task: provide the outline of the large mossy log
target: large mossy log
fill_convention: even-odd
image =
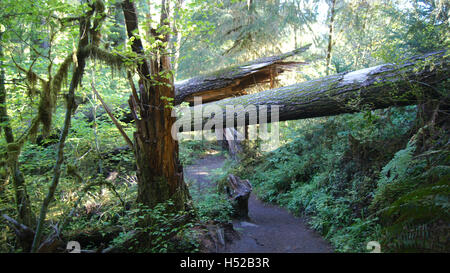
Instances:
[[[351,72],[337,74],[288,86],[234,98],[230,98],[189,108],[178,122],[179,131],[199,130],[207,124],[208,129],[217,127],[210,124],[223,124],[223,128],[237,125],[237,118],[245,116],[245,125],[264,123],[259,114],[263,111],[267,113],[267,122],[271,122],[271,113],[276,107],[279,111],[278,121],[283,121],[328,116],[396,106],[413,105],[425,100],[434,99],[440,100],[448,98],[449,78],[449,54],[442,51],[431,53],[408,59],[396,64],[390,63]],[[203,111],[198,108],[209,109],[210,114],[202,118],[194,118],[193,111]],[[191,128],[180,128],[184,121],[190,121]],[[252,114],[256,119],[249,118]],[[239,110],[238,106],[242,106]]]

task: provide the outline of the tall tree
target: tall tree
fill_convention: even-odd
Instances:
[[[41,206],[40,213],[32,246],[31,252],[37,252],[40,243],[43,230],[43,226],[50,203],[53,199],[60,179],[62,165],[64,161],[64,150],[66,139],[68,135],[72,117],[76,106],[75,97],[75,91],[82,80],[86,64],[86,60],[88,56],[88,52],[82,49],[88,47],[89,43],[98,44],[99,42],[98,30],[100,23],[104,18],[104,10],[105,8],[102,0],[98,0],[90,5],[91,9],[87,14],[79,19],[79,34],[80,36],[76,52],[73,57],[76,61],[74,63],[74,69],[67,96],[66,110],[63,127],[59,139],[56,162],[53,169],[53,175],[51,184]],[[94,17],[93,21],[91,24],[91,18]]]
[[[175,4],[173,26],[173,30],[174,34],[173,35],[171,47],[174,52],[173,60],[172,62],[174,66],[173,69],[175,73],[177,72],[178,68],[180,52],[181,40],[181,33],[178,29],[178,24],[180,17],[180,10],[181,10],[183,6],[184,0],[176,0]]]
[[[328,40],[327,52],[326,63],[326,74],[329,75],[330,66],[332,50],[333,42],[333,30],[334,26],[335,12],[336,0],[332,0],[331,4],[330,15],[329,29]]]
[[[18,159],[20,152],[20,145],[16,144],[14,134],[9,122],[9,117],[7,112],[6,103],[5,72],[3,65],[3,57],[4,57],[2,44],[0,42],[0,135],[3,131],[7,146],[7,167],[8,167],[15,193],[16,208],[19,222],[27,226],[33,226],[35,221],[31,208],[30,200],[28,195],[24,177],[19,167]],[[28,241],[22,241],[19,236],[19,243],[23,249],[29,249],[30,246]],[[0,31],[0,41],[1,41],[3,33]]]
[[[138,13],[133,1],[125,0],[122,4],[128,36],[132,43],[132,50],[140,57],[136,70],[139,76],[139,89],[130,96],[129,102],[136,126],[136,131],[134,135],[134,151],[137,168],[138,186],[137,202],[152,207],[159,203],[166,201],[170,199],[175,203],[176,209],[181,210],[186,209],[186,204],[190,197],[183,178],[183,170],[178,157],[178,143],[171,135],[171,130],[176,118],[171,116],[170,100],[175,97],[173,79],[173,74],[171,70],[171,62],[166,50],[169,31],[169,10],[166,1],[162,1],[160,25],[158,30],[152,29],[151,32],[155,41],[161,43],[154,54],[155,58],[147,59],[144,55],[143,44],[137,33],[139,33],[138,24]]]

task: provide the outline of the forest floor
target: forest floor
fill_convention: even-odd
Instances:
[[[226,247],[225,252],[234,253],[320,253],[332,252],[332,247],[319,235],[315,232],[307,227],[303,220],[294,216],[284,209],[280,207],[261,202],[252,192],[249,202],[249,215],[250,219],[247,221],[233,220],[233,226],[240,234],[240,239],[236,240]],[[214,174],[216,170],[222,168],[225,161],[225,156],[218,154],[211,154],[197,160],[194,164],[185,167],[185,178],[193,182],[192,187],[196,187],[199,193],[206,192],[208,188],[215,186],[211,181],[211,178]]]

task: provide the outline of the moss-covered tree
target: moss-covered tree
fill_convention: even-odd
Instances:
[[[190,197],[183,178],[183,170],[178,157],[178,143],[171,135],[171,129],[175,119],[171,114],[170,100],[175,97],[170,59],[166,51],[166,46],[169,34],[168,13],[168,7],[166,1],[162,1],[160,29],[151,31],[154,39],[161,44],[154,53],[154,58],[148,59],[143,56],[144,52],[142,42],[138,35],[138,14],[133,1],[125,0],[122,4],[128,36],[132,43],[132,50],[139,56],[136,70],[139,76],[139,88],[130,96],[129,103],[135,120],[136,128],[134,135],[134,153],[137,167],[138,187],[137,202],[152,207],[157,204],[171,199],[175,204],[177,210],[184,210]]]

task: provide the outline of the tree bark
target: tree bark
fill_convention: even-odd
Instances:
[[[236,125],[237,116],[245,115],[245,125],[265,123],[259,117],[259,112],[267,110],[267,122],[271,121],[271,109],[275,106],[279,107],[279,121],[292,120],[319,117],[358,112],[364,110],[385,108],[391,106],[403,106],[415,104],[428,98],[440,99],[447,94],[437,91],[444,85],[444,91],[448,89],[449,68],[448,70],[449,55],[442,51],[428,54],[406,60],[399,64],[385,64],[348,73],[342,73],[275,89],[268,90],[258,93],[239,97],[226,99],[212,103],[190,108],[191,115],[184,115],[177,123],[179,131],[199,130],[207,123],[222,124],[223,128]],[[217,114],[197,119],[192,118],[192,112],[198,109],[215,106],[221,116]],[[255,108],[248,111],[238,110],[236,115],[228,111],[229,119],[227,127],[227,107],[234,107],[239,106]],[[191,128],[181,128],[182,122],[190,120]],[[249,120],[249,113],[256,115],[257,119]]]
[[[20,244],[23,250],[27,250],[31,248],[31,243],[35,234],[34,230],[33,230],[28,226],[24,224],[17,221],[5,214],[1,215],[6,221],[7,225],[11,227],[16,235],[16,237]]]
[[[157,204],[172,199],[177,210],[185,210],[190,197],[183,178],[183,170],[178,157],[178,142],[171,135],[171,128],[176,119],[171,116],[171,108],[167,99],[175,96],[169,57],[165,54],[161,47],[158,57],[152,60],[143,59],[137,66],[137,71],[139,75],[139,90],[130,96],[129,103],[136,126],[136,131],[134,135],[134,152],[137,166],[138,188],[137,201],[151,208]],[[133,2],[125,0],[122,4],[129,39],[134,36],[133,32],[138,31],[137,11]],[[140,38],[135,37],[131,49],[140,56],[144,53]],[[163,4],[161,20],[168,17]]]

